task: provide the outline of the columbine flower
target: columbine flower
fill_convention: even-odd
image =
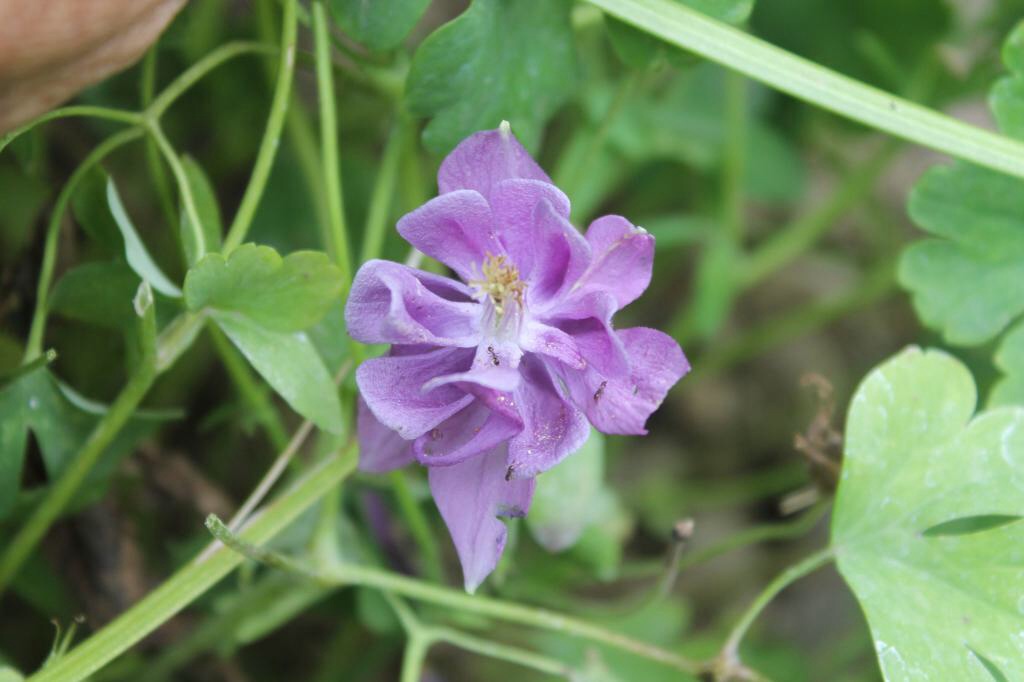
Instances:
[[[613,329],[612,315],[638,297],[650,283],[654,238],[619,215],[598,218],[583,236],[569,223],[569,202],[503,124],[498,130],[477,133],[463,141],[442,163],[438,176],[440,195],[400,219],[397,231],[416,248],[454,270],[461,282],[379,259],[365,263],[358,272],[345,310],[349,333],[360,342],[393,344],[388,355],[363,362],[355,376],[362,396],[358,420],[362,469],[379,473],[416,461],[429,468],[429,485],[461,559],[466,589],[472,592],[495,567],[505,545],[506,528],[496,517],[526,514],[538,475],[578,449],[589,435],[588,422],[605,433],[645,434],[645,421],[689,366],[679,346],[667,335],[649,328]]]

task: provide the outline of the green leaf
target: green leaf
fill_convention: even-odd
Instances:
[[[33,432],[48,475],[51,479],[59,474],[84,442],[106,407],[73,394],[74,400],[44,366],[21,376],[0,389],[0,518],[8,513],[19,489],[28,433]],[[102,494],[102,486],[120,458],[140,439],[152,431],[155,426],[176,414],[165,412],[137,412],[111,445],[90,475],[91,486],[83,487],[83,496]],[[92,409],[82,409],[86,404]]]
[[[280,332],[301,331],[317,323],[337,299],[342,287],[342,274],[323,252],[300,251],[283,258],[270,247],[245,244],[233,251],[228,258],[218,254],[208,254],[187,273],[184,287],[187,306],[194,311],[204,308],[241,313],[263,327]]]
[[[139,286],[139,276],[123,262],[89,262],[66,272],[57,283],[49,300],[50,310],[65,317],[109,328],[122,329],[135,322],[136,316],[132,308],[132,300]]]
[[[446,153],[465,137],[478,130],[496,128],[502,120],[508,120],[516,134],[526,147],[536,149],[544,123],[569,97],[574,87],[576,66],[569,12],[571,4],[563,0],[474,0],[466,12],[437,30],[420,45],[413,59],[406,86],[406,102],[412,113],[432,119],[423,132],[423,143],[434,153]]]
[[[847,419],[845,457],[833,518],[832,536],[838,567],[859,600],[870,625],[880,665],[887,680],[991,680],[996,669],[1008,679],[1024,679],[1024,602],[1019,578],[1024,567],[1024,523],[990,523],[993,518],[1024,515],[1024,409],[1001,408],[974,415],[976,390],[970,372],[957,360],[942,352],[909,348],[870,373],[854,395]]]
[[[994,356],[995,363],[1006,375],[996,383],[989,397],[989,406],[1008,405],[1015,405],[1024,406],[1024,321],[1017,324],[1003,339]]]
[[[0,666],[0,682],[23,682],[24,676],[13,667],[4,665],[5,666]]]
[[[108,178],[106,186],[107,201],[124,243],[126,259],[130,267],[144,280],[160,293],[176,299],[182,295],[181,290],[167,278],[150,256],[129,217],[118,194],[116,187],[112,179]]]
[[[567,549],[575,544],[588,526],[595,520],[595,509],[603,483],[604,467],[604,436],[591,428],[590,437],[580,450],[569,456],[557,466],[538,477],[537,485],[526,522],[535,540],[549,551],[559,552]]]
[[[340,433],[343,427],[341,405],[332,379],[308,337],[303,332],[285,332],[268,329],[254,320],[239,313],[214,311],[213,317],[225,333],[271,386],[300,414],[314,422],[318,427],[333,433]]]
[[[182,163],[198,214],[204,239],[206,252],[215,252],[221,248],[222,220],[215,192],[209,180],[199,164],[191,156],[183,156]],[[179,209],[180,221],[180,235],[187,262],[191,267],[199,260],[199,248],[191,222],[182,205]]]
[[[122,255],[124,251],[124,243],[107,201],[107,190],[108,176],[98,167],[93,167],[82,177],[71,199],[72,214],[79,225],[100,248],[108,255]]]
[[[429,0],[375,0],[371,3],[364,0],[331,0],[330,7],[333,16],[343,31],[357,41],[375,51],[389,50],[398,46],[415,26],[429,4]]]
[[[975,345],[990,341],[1024,312],[1024,298],[1020,295],[1024,272],[1024,181],[962,162],[949,167],[937,167],[928,171],[915,187],[909,201],[909,216],[923,229],[936,237],[913,244],[903,252],[899,269],[899,281],[911,292],[915,309],[924,323],[941,331],[948,342],[954,344]],[[1020,137],[1024,132],[1024,30],[1023,23],[1011,34],[1004,47],[1004,60],[1013,73],[996,84],[991,93],[990,104],[1004,132]]]
[[[610,16],[606,16],[605,20],[609,38],[616,53],[624,63],[633,68],[644,68],[661,56],[679,54],[678,48]],[[754,0],[674,0],[680,3],[725,23],[736,25],[745,22],[753,10]]]

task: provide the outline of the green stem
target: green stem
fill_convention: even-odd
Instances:
[[[81,180],[89,170],[117,148],[142,136],[143,128],[133,127],[112,135],[97,146],[73,172],[58,196],[47,227],[43,256],[37,288],[35,306],[26,348],[25,360],[35,359],[41,351],[49,302],[48,298],[55,268],[60,229],[66,210],[74,191]]]
[[[499,643],[450,628],[442,627],[427,627],[426,632],[431,642],[444,642],[476,654],[508,662],[552,675],[570,678],[572,671],[571,667],[555,659],[524,649]]]
[[[420,682],[422,675],[422,671],[430,644],[429,640],[417,632],[410,635],[404,651],[400,676],[400,682]]]
[[[306,576],[322,585],[359,585],[457,610],[546,630],[610,646],[694,675],[704,669],[703,664],[674,653],[593,624],[557,612],[470,594],[368,566],[349,564],[337,564],[322,571],[314,571],[295,560],[252,544],[248,538],[235,536],[215,515],[209,515],[206,526],[216,538],[241,554],[276,568]]]
[[[41,124],[53,120],[71,117],[90,117],[136,125],[140,124],[143,119],[142,115],[136,112],[100,106],[82,105],[73,105],[52,110],[5,134],[0,137],[0,153],[4,150],[13,140]]]
[[[134,372],[106,413],[98,422],[82,446],[49,489],[41,502],[0,555],[0,596],[51,525],[78,490],[96,462],[144,397],[157,374],[155,358],[156,323],[152,294],[144,283],[139,290],[145,294],[136,297],[136,308],[140,316],[139,323],[141,347],[141,356]]]
[[[424,571],[427,577],[433,582],[439,583],[443,581],[443,572],[439,550],[431,532],[430,527],[421,507],[414,498],[410,490],[406,477],[406,473],[402,470],[396,470],[389,475],[389,481],[399,509],[410,531],[423,559]]]
[[[243,555],[222,547],[201,562],[195,560],[186,565],[143,599],[54,664],[30,678],[34,682],[76,682],[88,677],[139,641],[209,589],[243,561]],[[258,516],[240,535],[245,541],[263,544],[273,538],[350,474],[355,469],[356,451],[350,446],[329,456]]]
[[[672,0],[588,0],[593,4],[628,23],[670,43],[728,67],[779,90],[848,118],[899,137],[1014,176],[1024,178],[1024,144],[955,119],[837,73],[779,48]]]
[[[743,213],[744,199],[744,183],[746,171],[747,131],[747,82],[743,76],[734,72],[727,72],[725,82],[726,138],[723,153],[722,180],[722,206],[721,210],[723,226],[738,251],[742,248],[744,225]]]
[[[325,180],[329,221],[330,249],[342,273],[346,291],[352,279],[352,267],[344,214],[343,194],[338,154],[337,125],[331,56],[331,48],[326,11],[322,0],[316,0],[312,6],[312,15],[316,62],[316,72],[319,95],[320,114],[321,160]]]
[[[863,200],[872,190],[878,179],[890,163],[898,147],[896,143],[888,141],[861,166],[847,175],[840,185],[822,205],[780,230],[752,253],[739,270],[742,288],[752,287],[803,253],[822,237],[839,217]]]
[[[729,662],[730,666],[738,663],[739,645],[752,624],[765,607],[783,590],[797,580],[811,573],[832,560],[834,552],[830,546],[807,557],[798,563],[790,567],[774,579],[755,599],[741,617],[730,633],[722,649],[721,658]]]
[[[161,117],[168,107],[211,70],[235,57],[247,54],[260,54],[273,55],[279,52],[277,47],[258,42],[244,41],[237,41],[228,43],[217,48],[198,61],[182,73],[163,90],[152,102],[144,113],[145,117],[156,120]]]
[[[359,262],[365,262],[381,256],[388,226],[388,220],[397,177],[407,122],[403,120],[394,126],[387,141],[371,198]]]
[[[816,526],[829,507],[829,502],[821,502],[800,516],[786,522],[759,525],[730,535],[718,543],[684,555],[679,562],[679,569],[683,570],[744,547],[766,541],[800,538]]]
[[[296,0],[289,0],[285,6],[277,78],[271,105],[271,110],[250,179],[237,212],[224,241],[223,252],[227,254],[242,243],[251,224],[274,162],[289,104],[294,70],[297,31],[296,20]]]
[[[164,167],[161,163],[157,144],[150,136],[145,143],[145,153],[147,165],[157,191],[158,200],[166,221],[176,241],[180,242],[179,232],[177,228],[177,217],[173,200]],[[140,86],[140,104],[142,109],[146,110],[152,102],[155,94],[157,54],[159,44],[154,44],[147,52],[142,65],[142,74]]]
[[[329,220],[325,197],[326,192],[321,191],[324,182],[313,128],[301,99],[297,93],[293,93],[293,101],[289,107],[286,122],[286,131],[304,179],[309,201],[313,206],[316,214],[317,224],[324,235],[324,245],[329,242],[328,231]],[[273,15],[273,3],[268,0],[255,3],[255,11],[257,27],[260,38],[265,41],[270,41],[277,32]],[[271,65],[264,71],[270,88],[274,83],[274,71]]]
[[[210,324],[208,327],[214,346],[239,393],[264,430],[275,451],[284,450],[288,443],[289,438],[279,415],[261,384],[239,353],[215,324]]]
[[[171,169],[178,188],[196,245],[196,256],[197,260],[207,253],[207,247],[205,235],[195,202],[191,187],[183,166],[178,155],[164,134],[161,127],[156,119],[149,119],[147,128]]]
[[[893,290],[895,284],[894,265],[887,261],[863,277],[861,281],[842,294],[831,299],[801,307],[785,315],[777,317],[750,329],[734,341],[716,345],[706,355],[699,358],[691,382],[715,373],[762,353],[773,347],[828,324],[857,310],[873,304]]]
[[[9,371],[0,373],[0,389],[39,368],[47,365],[56,360],[58,353],[53,349],[49,349],[33,360],[28,361]]]

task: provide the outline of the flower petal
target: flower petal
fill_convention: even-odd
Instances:
[[[562,330],[533,319],[529,319],[524,323],[519,336],[519,344],[523,351],[545,355],[561,362],[575,369],[584,369],[587,364],[578,346],[572,336]]]
[[[382,473],[403,467],[414,460],[413,449],[413,442],[402,438],[398,433],[379,422],[361,397],[358,401],[357,416],[357,429],[359,441],[359,470],[374,473]]]
[[[590,433],[586,418],[572,403],[561,396],[544,362],[533,356],[525,356],[521,368],[523,380],[515,395],[515,403],[524,424],[524,430],[509,442],[508,477],[513,478],[531,478],[553,466],[580,447],[586,440]]]
[[[457,464],[469,458],[489,451],[506,442],[522,430],[522,422],[512,409],[491,409],[485,401],[477,400],[452,417],[415,440],[412,451],[416,459],[425,466],[448,466]]]
[[[397,431],[401,437],[411,440],[421,435],[453,415],[470,403],[474,398],[455,386],[447,385],[424,391],[424,385],[439,374],[448,374],[464,371],[472,362],[473,350],[458,348],[443,348],[413,355],[391,355],[370,359],[360,365],[356,373],[357,384],[364,399],[376,418],[386,426]]]
[[[443,194],[465,189],[475,190],[489,199],[495,184],[510,178],[527,178],[552,183],[549,178],[514,136],[506,123],[497,129],[478,132],[462,141],[443,161],[438,173],[438,190]]]
[[[584,295],[594,291],[605,291],[616,299],[616,309],[620,309],[640,296],[650,283],[654,256],[654,238],[647,231],[635,226],[623,217],[615,215],[608,215],[595,220],[587,230],[586,239],[590,246],[593,257],[586,271],[572,287],[571,294]]]
[[[516,370],[523,353],[517,344],[491,341],[487,344],[481,344],[477,349],[471,366],[466,371],[438,376],[425,384],[424,389],[430,389],[448,384],[456,384],[469,393],[476,393],[475,387],[503,392],[513,391],[519,384],[521,378]]]
[[[469,289],[457,281],[387,261],[370,260],[359,269],[346,304],[345,315],[348,332],[355,339],[364,343],[421,344],[468,347],[475,346],[479,343],[480,304],[472,300]]]
[[[548,200],[542,200],[536,207],[533,220],[535,225],[536,235],[531,245],[523,245],[533,251],[533,262],[527,278],[527,298],[530,306],[543,310],[547,308],[547,303],[555,299],[555,295],[577,280],[586,269],[591,259],[590,246],[582,235]]]
[[[429,483],[434,499],[451,535],[462,566],[466,591],[472,593],[495,568],[504,549],[507,533],[506,526],[495,517],[524,515],[529,506],[535,485],[534,480],[505,480],[507,451],[505,447],[499,447],[486,454],[468,459],[457,465],[429,468]]]
[[[558,316],[545,320],[546,324],[553,326],[570,336],[586,362],[605,378],[624,378],[628,376],[629,368],[628,359],[621,340],[613,330],[611,320],[616,308],[616,301],[609,293],[596,291],[583,296],[561,301],[554,312]]]
[[[672,386],[689,371],[690,366],[678,344],[668,335],[653,329],[638,327],[617,332],[629,359],[630,371],[627,377],[619,379],[606,378],[592,368],[581,371],[564,371],[562,375],[576,404],[584,411],[592,424],[603,433],[641,435],[646,434],[645,422],[653,411],[657,409]]]
[[[542,227],[538,220],[538,211],[543,203],[547,203],[544,208],[567,221],[570,210],[569,200],[556,186],[539,180],[525,179],[511,179],[497,183],[489,199],[499,238],[509,254],[521,277],[528,279],[533,271],[539,240],[543,236]]]
[[[480,277],[480,267],[486,255],[503,253],[503,248],[497,238],[489,204],[480,193],[470,190],[457,190],[437,197],[402,217],[397,224],[398,231],[406,240],[420,251],[452,268],[466,282]]]

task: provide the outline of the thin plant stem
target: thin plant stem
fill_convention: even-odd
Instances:
[[[221,548],[204,561],[192,560],[144,598],[49,667],[33,676],[32,682],[76,682],[87,678],[154,630],[212,587],[241,563],[245,558],[236,552]],[[240,537],[251,543],[263,543],[270,540],[352,473],[356,464],[356,449],[350,444],[328,456],[276,500],[240,533]]]
[[[140,357],[134,372],[108,410],[95,426],[83,444],[47,491],[46,495],[0,554],[0,596],[15,577],[23,564],[51,525],[78,490],[97,461],[142,400],[157,375],[155,358],[156,330],[155,312],[151,293],[144,283],[141,288],[147,295],[137,299],[136,307],[139,311]]]
[[[325,6],[322,0],[315,0],[312,5],[312,17],[316,62],[316,72],[319,95],[320,121],[321,160],[326,188],[330,238],[329,247],[342,274],[346,290],[351,283],[352,269],[348,237],[345,223],[343,195],[338,154],[337,122],[331,58],[331,47]]]
[[[207,518],[207,527],[216,538],[236,551],[250,558],[274,567],[304,575],[324,585],[357,585],[371,587],[400,596],[437,605],[553,632],[610,646],[694,675],[706,668],[702,663],[562,613],[466,593],[372,567],[352,564],[337,564],[322,571],[314,571],[294,560],[254,545],[246,539],[233,535],[220,520],[212,515]]]
[[[235,217],[227,233],[223,246],[223,252],[227,254],[243,242],[250,226],[270,174],[277,151],[290,100],[295,61],[295,48],[297,36],[296,11],[297,0],[290,0],[285,4],[276,86],[273,94],[270,113],[250,179]]]
[[[400,682],[420,682],[423,668],[430,644],[429,640],[417,632],[409,636],[403,655],[400,677]]]
[[[148,123],[147,128],[171,169],[176,182],[189,223],[196,246],[196,256],[197,260],[207,253],[207,247],[205,235],[188,178],[178,155],[163,132],[158,120],[152,119]]]
[[[382,252],[387,230],[389,213],[395,188],[401,157],[403,139],[406,133],[404,128],[407,124],[403,121],[396,124],[389,135],[371,197],[359,261],[363,263],[379,257]]]
[[[326,192],[322,190],[324,182],[317,145],[316,137],[302,100],[297,93],[293,93],[293,101],[289,107],[286,122],[286,131],[307,188],[308,199],[313,206],[316,214],[318,227],[322,230],[325,245],[329,242],[328,227],[329,220],[325,196]],[[273,9],[274,3],[270,0],[255,3],[255,14],[258,33],[263,41],[271,41],[277,30],[274,24]],[[270,88],[274,85],[274,69],[270,63],[264,71]]]
[[[255,488],[229,522],[228,527],[232,532],[236,532],[244,525],[255,508],[260,504],[283,473],[314,427],[313,421],[305,420],[298,429]],[[335,384],[340,383],[350,370],[353,364],[349,361],[341,367],[335,379]],[[212,551],[212,547],[207,549],[207,554]]]
[[[44,123],[54,120],[73,117],[89,117],[135,125],[142,124],[143,116],[139,113],[131,111],[107,107],[87,105],[73,105],[52,110],[16,128],[0,137],[0,152],[21,135]]]
[[[491,658],[504,661],[549,674],[568,677],[572,674],[573,669],[559,660],[518,647],[507,645],[451,628],[430,626],[426,631],[430,641],[447,643],[467,651]]]
[[[784,571],[772,581],[755,599],[741,617],[730,633],[724,644],[719,657],[719,663],[730,669],[739,666],[739,646],[750,627],[767,605],[783,590],[797,580],[817,570],[833,559],[833,551],[830,546],[807,557]]]
[[[42,260],[36,294],[35,306],[26,347],[25,360],[35,359],[41,351],[49,303],[49,290],[52,282],[55,266],[61,225],[70,200],[79,183],[89,170],[118,148],[142,136],[144,131],[141,127],[133,127],[112,135],[102,142],[85,158],[68,179],[58,196],[47,227]]]
[[[279,414],[268,397],[264,388],[235,348],[215,324],[209,324],[208,329],[215,348],[243,400],[249,407],[268,437],[275,451],[280,452],[287,447],[289,439]]]
[[[734,340],[717,344],[695,363],[696,369],[689,381],[695,382],[726,369],[788,341],[829,324],[855,311],[871,305],[890,294],[894,290],[896,282],[893,262],[887,261],[866,274],[860,281],[838,296],[801,307],[753,327]]]
[[[278,54],[279,50],[276,46],[252,41],[234,41],[225,44],[212,51],[183,72],[158,95],[144,112],[144,117],[158,120],[171,105],[210,71],[235,57],[248,54],[258,54],[271,55]]]
[[[893,135],[980,165],[1018,177],[1024,177],[1024,143],[979,128],[850,78],[798,56],[672,0],[588,0],[595,6],[639,29],[812,104]]]
[[[690,553],[682,557],[679,563],[679,569],[684,570],[744,547],[767,541],[783,540],[801,537],[814,528],[827,511],[830,505],[828,501],[821,501],[809,510],[796,518],[785,522],[759,525],[730,535],[718,543]]]
[[[180,236],[177,227],[177,216],[165,170],[161,162],[158,148],[154,139],[150,136],[145,142],[145,155],[150,174],[157,191],[158,201],[168,226],[180,246]],[[158,42],[148,50],[143,60],[140,87],[140,105],[143,110],[147,110],[155,95],[157,57],[159,46]]]
[[[439,583],[443,581],[443,572],[440,553],[423,510],[414,498],[409,488],[404,470],[396,470],[389,475],[389,481],[400,512],[422,556],[424,572],[431,581]]]
[[[57,352],[53,349],[49,349],[33,360],[28,361],[10,371],[0,373],[0,389],[9,384],[41,367],[51,364],[58,356]]]
[[[746,78],[740,74],[731,71],[726,74],[725,85],[726,136],[723,154],[722,179],[722,202],[721,211],[723,227],[736,247],[737,253],[742,247],[744,224],[743,214],[744,200],[744,184],[747,164],[746,157],[748,140],[747,101],[747,85]]]
[[[780,269],[811,247],[835,222],[839,217],[861,202],[872,190],[876,182],[892,160],[899,145],[892,141],[888,141],[862,165],[847,175],[839,186],[826,201],[810,212],[781,229],[747,257],[739,269],[742,288],[750,288]]]

